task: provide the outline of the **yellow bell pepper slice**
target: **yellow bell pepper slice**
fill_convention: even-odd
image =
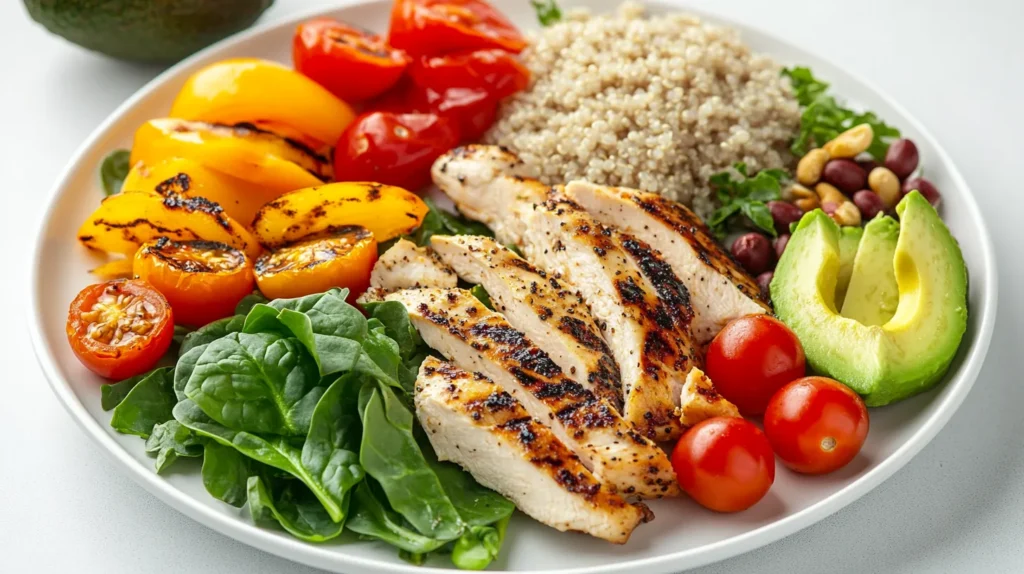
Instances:
[[[379,243],[409,233],[418,227],[430,209],[418,196],[402,188],[367,182],[341,182],[295,191],[285,194],[261,208],[253,220],[252,229],[258,240],[268,248],[276,248],[301,239],[352,225],[362,226],[371,231]]]
[[[254,126],[240,125],[230,126],[165,118],[148,121],[136,131],[130,159],[132,165],[142,162],[147,165],[154,165],[168,158],[179,157],[193,160],[209,168],[281,193],[320,184],[333,176],[329,150],[315,150],[268,132],[258,130]]]
[[[111,260],[89,271],[103,281],[107,281],[115,279],[120,279],[131,278],[133,275],[133,258],[120,258]]]
[[[266,203],[278,197],[281,193],[209,168],[191,159],[174,157],[152,165],[140,162],[132,166],[121,189],[154,192],[165,195],[169,192],[176,192],[188,197],[198,196],[207,198],[223,207],[226,214],[234,220],[246,226],[251,223],[257,211]]]
[[[172,106],[171,117],[193,120],[231,124],[261,120],[290,126],[305,134],[333,146],[355,116],[353,109],[314,81],[291,69],[274,62],[253,58],[237,58],[214,63],[193,74],[181,89]]]
[[[185,197],[175,193],[164,196],[152,192],[134,191],[125,191],[104,199],[100,205],[78,230],[78,239],[87,248],[132,256],[143,243],[165,236],[175,240],[192,240],[199,239],[223,243],[245,252],[247,256],[255,259],[261,251],[260,245],[250,232],[224,214],[219,205],[201,197]]]

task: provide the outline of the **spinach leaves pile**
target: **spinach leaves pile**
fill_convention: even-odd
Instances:
[[[328,541],[348,530],[361,537],[380,540],[398,548],[402,557],[418,564],[431,552],[450,552],[452,562],[461,569],[482,569],[498,555],[514,505],[481,485],[456,466],[438,461],[415,420],[409,403],[417,369],[427,352],[401,303],[385,302],[368,305],[369,319],[345,301],[348,292],[337,289],[303,298],[268,301],[258,297],[245,298],[234,316],[207,325],[183,337],[176,366],[158,368],[145,375],[102,387],[102,407],[113,412],[111,424],[117,431],[146,438],[146,451],[156,457],[156,472],[164,471],[179,457],[202,457],[202,480],[210,495],[237,508],[246,504],[255,523],[276,524],[297,538],[312,542]]]

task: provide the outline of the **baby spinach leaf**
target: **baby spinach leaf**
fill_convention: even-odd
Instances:
[[[120,193],[124,181],[130,169],[130,154],[129,150],[120,149],[112,152],[105,157],[101,165],[100,170],[101,181],[106,195],[111,196]]]
[[[434,235],[478,235],[493,237],[493,232],[485,225],[479,222],[471,220],[458,213],[453,213],[440,209],[432,199],[424,198],[429,210],[420,226],[409,239],[419,246],[429,245],[430,238]]]
[[[423,344],[422,340],[412,323],[406,309],[402,303],[395,301],[371,302],[364,306],[373,319],[377,319],[384,325],[386,334],[398,344],[400,354],[403,359],[408,358],[415,354]]]
[[[492,561],[496,559],[500,551],[511,514],[491,525],[485,526],[471,526],[453,545],[451,559],[456,568],[466,570],[481,570],[489,566]]]
[[[235,315],[239,315],[244,316],[248,314],[254,305],[262,303],[267,303],[268,299],[262,295],[259,291],[253,291],[251,294],[247,295],[240,300],[235,309]]]
[[[357,408],[358,396],[360,386],[354,373],[339,378],[326,391],[316,406],[311,420],[309,432],[301,452],[301,463],[307,473],[314,477],[335,500],[346,502],[353,487],[364,479],[365,473],[359,462],[358,452],[362,427]]]
[[[178,403],[174,408],[175,420],[199,434],[210,438],[225,446],[234,448],[244,455],[256,461],[283,471],[297,478],[305,484],[320,502],[333,521],[340,522],[345,518],[345,500],[336,498],[332,493],[340,490],[334,486],[328,487],[302,465],[302,452],[285,437],[272,437],[264,438],[248,432],[232,430],[218,423],[209,417],[192,401],[187,399]],[[333,481],[339,477],[330,477]]]
[[[101,406],[105,412],[114,408],[121,403],[128,394],[137,384],[154,372],[150,371],[112,384],[105,384],[101,385]]]
[[[181,325],[174,325],[172,341],[176,344],[180,346],[184,341],[185,337],[189,334],[195,330],[191,328]]]
[[[426,536],[404,526],[401,517],[389,509],[386,502],[374,492],[368,479],[358,485],[353,493],[350,515],[345,525],[347,529],[358,534],[362,537],[381,540],[406,552],[416,555],[424,555],[443,546],[447,542]]]
[[[386,495],[390,506],[422,534],[441,540],[451,540],[461,535],[465,525],[446,493],[437,476],[430,468],[413,435],[413,415],[388,386],[379,385],[367,397],[365,390],[361,399],[366,401],[362,415],[363,432],[360,454],[360,461],[367,474],[378,482]]]
[[[293,436],[305,435],[309,429],[309,421],[317,402],[325,389],[315,365],[305,348],[294,338],[286,338],[274,333],[231,333],[209,344],[197,360],[185,387],[185,395],[216,421],[235,430]]]
[[[207,492],[215,498],[236,507],[242,507],[246,501],[247,493],[247,480],[251,472],[249,459],[234,448],[211,440],[206,446],[202,469],[202,479]]]
[[[179,457],[196,457],[203,456],[204,449],[201,439],[177,421],[172,419],[155,425],[145,444],[145,449],[148,454],[156,454],[155,470],[159,473],[166,469]]]
[[[149,437],[155,425],[172,419],[172,410],[176,401],[174,393],[170,367],[165,367],[153,370],[134,386],[114,409],[110,424],[117,431],[126,434],[132,434],[145,438]]]
[[[348,290],[335,288],[326,292],[294,299],[279,299],[271,301],[269,305],[279,310],[288,309],[301,313],[310,318],[313,332],[319,334],[358,340],[366,334],[366,319],[356,308],[348,304],[345,299],[348,295]]]
[[[334,538],[342,533],[343,523],[333,521],[331,517],[313,494],[300,483],[293,481],[280,481],[271,489],[260,476],[250,476],[247,483],[247,498],[251,515],[257,524],[276,522],[285,530],[297,538],[309,542],[323,542]]]
[[[194,348],[208,344],[228,334],[242,331],[243,326],[245,321],[245,317],[240,315],[235,316],[222,319],[212,322],[184,336],[178,354],[179,358],[182,357]]]
[[[484,306],[493,311],[494,308],[491,300],[489,294],[483,286],[478,284],[474,286],[470,289],[470,293],[484,305]]]

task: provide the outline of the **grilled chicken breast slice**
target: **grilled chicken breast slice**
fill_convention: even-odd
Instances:
[[[389,290],[425,287],[439,287],[448,288],[457,286],[457,277],[454,271],[442,262],[430,248],[417,246],[409,240],[401,239],[380,256],[371,273],[370,283],[371,287]]]
[[[618,366],[582,298],[572,287],[538,269],[509,249],[490,238],[478,236],[432,236],[431,245],[440,258],[464,280],[483,285],[497,310],[517,329],[523,331],[536,345],[545,350],[566,375],[618,409],[622,408],[622,391]]]
[[[652,193],[622,188],[600,186],[580,181],[573,181],[565,186],[565,194],[601,222],[616,226],[646,242],[659,252],[688,289],[694,312],[693,332],[699,343],[709,342],[730,320],[746,315],[770,312],[771,308],[754,280],[742,270],[720,246],[704,223],[686,207]]]
[[[690,371],[681,393],[680,420],[684,426],[690,427],[712,417],[737,417],[741,416],[736,406],[718,393],[710,379],[699,369],[694,368]]]
[[[513,328],[500,314],[490,311],[467,291],[460,289],[417,289],[400,291],[387,295],[386,299],[403,303],[422,338],[431,347],[466,370],[482,373],[518,399],[532,416],[551,428],[555,435],[566,444],[599,479],[620,493],[651,497],[678,495],[678,487],[668,458],[657,446],[633,430],[612,406],[567,377],[545,352],[537,347],[521,332]]]
[[[512,500],[520,510],[538,521],[561,531],[578,531],[616,543],[625,543],[636,526],[650,516],[645,506],[628,503],[619,495],[603,485],[549,429],[531,417],[517,400],[480,374],[471,374],[450,363],[429,356],[421,365],[414,392],[415,412],[440,460],[453,461],[466,470],[481,484]]]

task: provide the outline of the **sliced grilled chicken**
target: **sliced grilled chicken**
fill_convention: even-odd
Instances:
[[[618,366],[582,298],[570,286],[538,269],[509,249],[490,238],[478,236],[435,236],[430,240],[434,251],[466,281],[483,285],[497,310],[517,329],[525,332],[536,345],[545,350],[566,375],[618,409],[622,407],[622,392]]]
[[[519,509],[540,522],[562,531],[578,531],[616,543],[625,543],[635,527],[650,516],[646,507],[627,503],[622,497],[603,485],[549,429],[531,417],[517,400],[482,375],[469,373],[450,363],[429,356],[421,365],[414,396],[416,414],[439,458],[459,464],[481,484],[498,492],[513,501]]]
[[[754,280],[742,270],[720,246],[704,223],[686,207],[651,193],[628,189],[600,186],[574,180],[565,186],[565,193],[601,222],[612,225],[646,242],[659,252],[688,289],[695,314],[693,332],[699,342],[708,342],[731,320],[745,315],[771,312],[770,307]]]
[[[567,377],[545,352],[537,347],[521,332],[513,328],[500,314],[490,311],[467,291],[460,289],[418,289],[400,291],[387,295],[386,300],[402,301],[421,336],[428,345],[466,370],[482,373],[518,399],[532,416],[550,427],[556,436],[565,443],[600,480],[621,493],[650,497],[657,497],[678,494],[678,487],[668,458],[657,446],[630,428],[613,407]]]
[[[409,240],[401,239],[385,252],[377,261],[372,271],[370,281],[372,287],[390,290],[425,287],[456,287],[457,277],[454,271],[442,262],[430,248],[417,246]]]
[[[692,426],[712,417],[741,417],[738,408],[719,394],[710,379],[699,369],[691,370],[684,385],[681,396],[680,417],[682,424],[688,427]]]
[[[517,156],[498,146],[471,145],[452,149],[436,160],[432,168],[433,182],[452,199],[464,215],[487,225],[502,244],[522,245],[521,238],[526,229],[531,205],[545,200],[550,188],[538,181],[521,177],[524,163]],[[486,186],[487,193],[478,192]]]

